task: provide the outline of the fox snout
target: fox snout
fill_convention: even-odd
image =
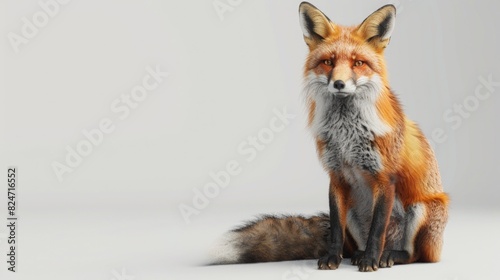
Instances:
[[[352,78],[352,70],[350,66],[345,62],[341,62],[343,63],[338,63],[333,67],[329,81],[328,89],[330,93],[332,93],[338,96],[347,96],[353,94],[356,88],[354,82]]]
[[[343,80],[344,79],[331,79],[328,85],[328,91],[336,96],[341,97],[346,97],[351,95],[355,93],[356,87],[352,79],[351,78]]]

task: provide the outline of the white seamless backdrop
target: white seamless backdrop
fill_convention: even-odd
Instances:
[[[347,262],[337,272],[316,272],[314,261],[214,267],[200,266],[211,242],[223,232],[259,213],[314,213],[327,210],[327,177],[316,157],[313,141],[306,128],[306,116],[301,95],[303,63],[307,52],[297,17],[299,1],[229,0],[183,1],[148,0],[136,1],[2,0],[3,19],[1,27],[2,41],[0,144],[3,183],[6,179],[8,165],[19,167],[18,198],[18,273],[7,272],[7,227],[0,226],[0,261],[0,273],[11,279],[119,279],[129,275],[135,279],[245,278],[284,279],[317,279],[342,275],[361,277]],[[435,147],[446,191],[450,194],[452,214],[441,264],[401,266],[377,272],[373,277],[398,278],[402,275],[435,279],[492,279],[494,252],[500,248],[492,236],[498,235],[500,152],[498,148],[500,89],[498,18],[500,2],[491,0],[471,1],[392,0],[398,9],[395,31],[385,52],[391,85],[400,98],[409,117],[418,123]],[[388,1],[310,0],[338,24],[355,25]],[[0,199],[0,218],[6,216],[6,199]],[[65,172],[59,181],[54,165]]]

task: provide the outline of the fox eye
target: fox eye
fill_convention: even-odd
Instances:
[[[353,64],[357,67],[361,66],[365,63],[363,61],[359,60],[355,61],[355,64]]]
[[[332,65],[332,61],[330,60],[323,60],[323,64],[328,65],[326,66],[331,66]]]

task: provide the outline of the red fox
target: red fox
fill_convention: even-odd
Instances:
[[[299,8],[300,22],[304,38],[309,50],[304,69],[305,85],[304,92],[307,102],[309,127],[315,140],[318,156],[330,179],[329,190],[329,213],[311,217],[291,216],[266,216],[228,233],[219,245],[214,264],[279,261],[318,258],[318,269],[337,269],[343,257],[351,258],[351,263],[358,266],[359,272],[374,271],[381,267],[418,262],[439,262],[443,241],[443,234],[448,218],[448,196],[443,191],[437,161],[427,140],[417,125],[406,117],[398,100],[390,88],[383,53],[390,40],[395,22],[396,10],[393,5],[383,6],[369,16],[358,26],[346,27],[337,25],[313,5],[303,1]]]

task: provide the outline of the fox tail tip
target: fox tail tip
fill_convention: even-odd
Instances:
[[[229,264],[233,264],[238,263],[241,255],[241,246],[238,245],[240,239],[239,232],[229,231],[215,241],[209,253],[209,259],[210,265]]]

